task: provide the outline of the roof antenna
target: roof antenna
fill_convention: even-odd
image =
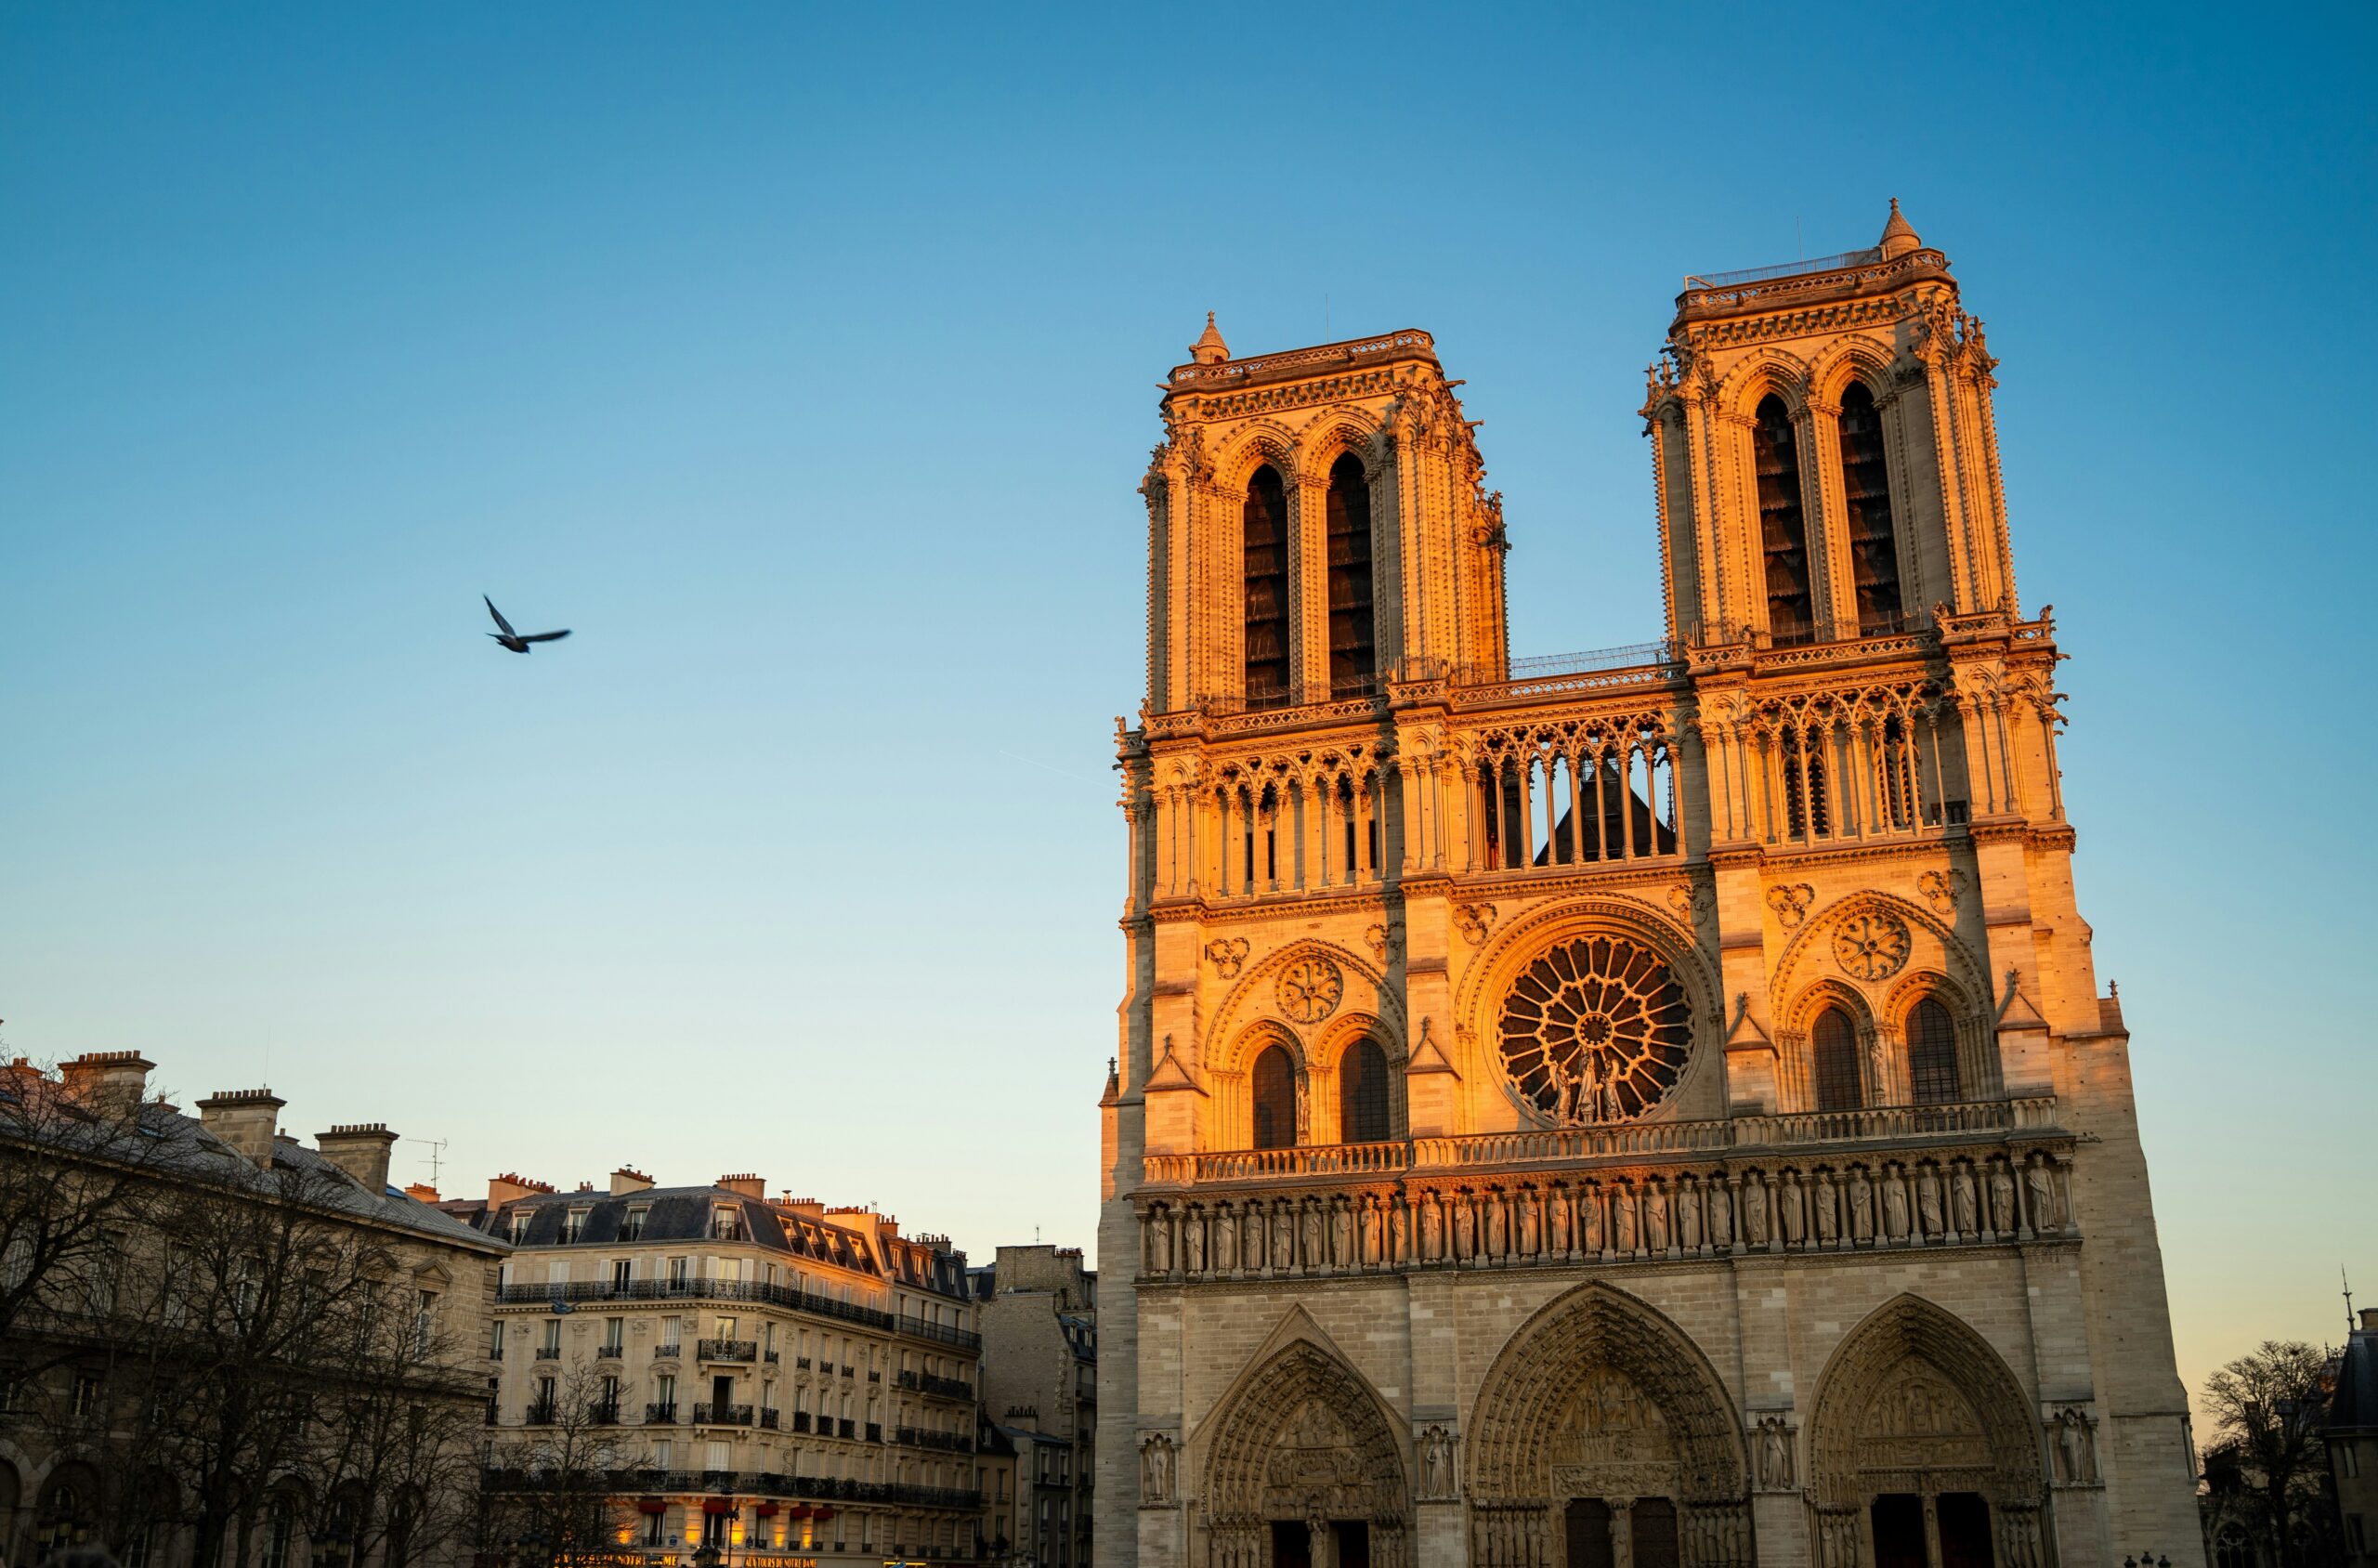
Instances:
[[[432,1167],[429,1185],[433,1188],[438,1188],[442,1153],[449,1145],[449,1141],[441,1138],[435,1140],[415,1140],[426,1143],[430,1151],[426,1160]]]
[[[2348,1335],[2356,1328],[2357,1322],[2352,1295],[2345,1266],[2340,1264],[2340,1277],[2342,1289],[2346,1308]]]

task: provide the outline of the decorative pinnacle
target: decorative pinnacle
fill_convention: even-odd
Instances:
[[[1921,241],[1901,212],[1895,197],[1890,199],[1889,216],[1878,243],[1884,259],[1893,259],[1921,247]]]
[[[1217,329],[1214,312],[1209,311],[1205,331],[1190,349],[1193,361],[1199,364],[1220,363],[1227,360],[1231,357],[1226,344]]]

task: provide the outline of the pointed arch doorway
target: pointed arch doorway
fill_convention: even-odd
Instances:
[[[1536,1564],[1553,1568],[1746,1568],[1755,1559],[1740,1421],[1712,1366],[1681,1331],[1641,1300],[1596,1282],[1555,1300],[1513,1335],[1484,1379],[1469,1429],[1472,1562]]]
[[[1197,1511],[1216,1568],[1408,1568],[1411,1505],[1404,1455],[1387,1412],[1366,1381],[1326,1345],[1295,1338],[1252,1367],[1220,1408],[1197,1446],[1203,1451]]]

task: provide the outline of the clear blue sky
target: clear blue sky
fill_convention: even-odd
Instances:
[[[567,1184],[630,1160],[675,1182],[744,1169],[821,1198],[874,1201],[985,1256],[1000,1240],[1091,1240],[1096,1099],[1123,979],[1111,723],[1142,688],[1143,512],[1132,490],[1157,430],[1154,385],[1213,310],[1241,354],[1413,324],[1433,331],[1509,505],[1514,639],[1522,653],[1632,643],[1660,634],[1647,453],[1632,414],[1680,276],[1871,244],[1890,195],[1953,260],[2002,358],[2001,437],[2024,598],[2059,612],[2083,907],[2126,1004],[2188,1377],[2267,1335],[2337,1335],[2339,1261],[2378,1299],[2371,1193],[2371,725],[2355,677],[2371,566],[2372,13],[2368,7],[1993,11],[1521,13],[1097,9],[9,5],[0,9],[0,1007],[15,1052],[140,1048],[184,1097],[270,1080],[295,1130],[385,1118],[410,1178],[442,1137],[450,1190],[511,1167]],[[572,641],[520,660],[484,639],[483,590],[525,627],[574,626]]]

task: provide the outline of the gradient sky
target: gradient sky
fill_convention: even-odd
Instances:
[[[505,1168],[570,1185],[629,1160],[673,1183],[750,1169],[805,1196],[875,1203],[984,1257],[1001,1240],[1092,1241],[1097,1096],[1123,979],[1111,720],[1142,688],[1144,514],[1133,489],[1157,429],[1155,386],[1213,310],[1241,355],[1415,324],[1432,331],[1509,505],[1514,651],[1557,653],[1660,635],[1648,455],[1633,413],[1681,276],[1870,245],[1895,194],[1988,321],[2023,599],[2056,605],[2072,724],[2062,755],[2100,975],[2122,983],[2186,1378],[2267,1336],[2339,1337],[2341,1261],[2378,1303],[2371,1149],[2371,726],[2359,676],[2371,546],[2372,8],[1903,8],[1814,29],[1800,10],[1561,12],[1012,7],[26,6],[0,18],[0,1013],[14,1052],[139,1048],[182,1097],[269,1081],[294,1132],[377,1118],[400,1130],[397,1174],[467,1191]],[[578,633],[523,660],[484,639],[483,590],[522,626]]]

